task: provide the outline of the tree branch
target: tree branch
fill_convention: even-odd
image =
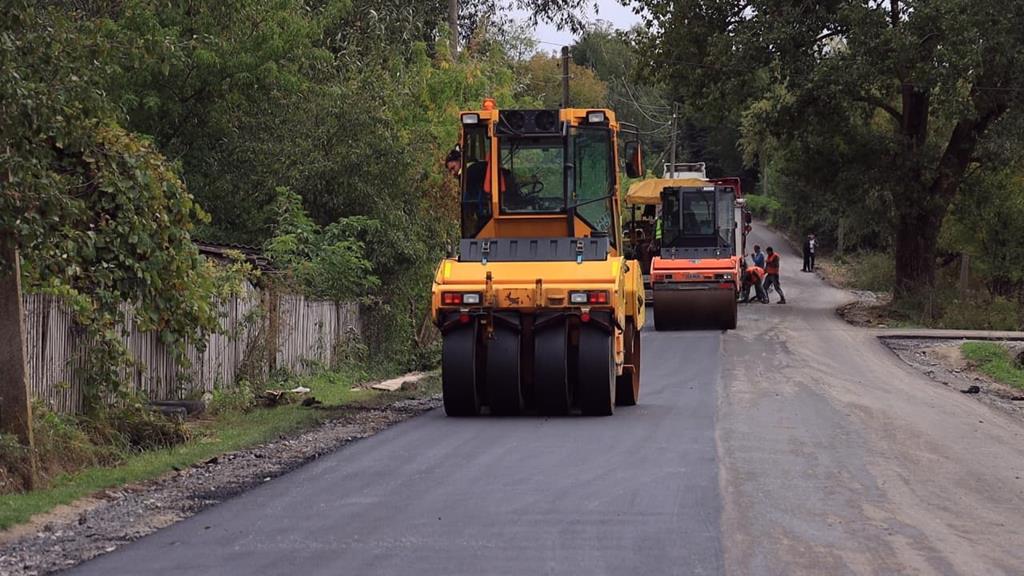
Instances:
[[[903,117],[900,110],[876,96],[869,94],[862,94],[858,95],[855,95],[853,99],[880,109],[886,112],[894,119],[897,124],[901,124]]]

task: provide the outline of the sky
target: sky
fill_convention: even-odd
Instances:
[[[639,17],[632,13],[632,9],[621,5],[618,0],[595,0],[599,11],[595,13],[593,9],[588,9],[585,18],[590,21],[598,20],[604,20],[612,23],[615,28],[628,29],[640,21]],[[574,38],[573,34],[567,30],[560,30],[549,24],[540,23],[535,30],[534,38],[542,43],[538,48],[543,51],[557,50],[560,46],[573,44]],[[527,20],[529,16],[528,12],[520,10],[513,10],[513,17],[523,21]]]

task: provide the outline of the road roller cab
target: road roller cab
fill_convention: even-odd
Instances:
[[[708,180],[690,178],[650,180],[634,186],[629,193],[632,202],[656,202],[660,208],[657,253],[651,260],[650,275],[654,306],[655,330],[698,328],[732,329],[736,327],[737,315],[736,299],[740,286],[740,270],[746,235],[749,230],[749,216],[743,205],[739,178]]]
[[[516,414],[528,409],[547,414],[565,414],[577,409],[589,415],[611,415],[615,405],[635,405],[639,393],[640,333],[644,320],[642,280],[638,263],[624,258],[619,199],[619,161],[621,144],[627,173],[634,177],[641,173],[639,141],[620,142],[620,126],[612,111],[587,109],[533,110],[499,110],[489,99],[480,110],[461,113],[461,238],[458,255],[441,261],[432,286],[432,315],[442,334],[442,378],[445,412],[451,416],[477,415],[485,405],[492,414]]]

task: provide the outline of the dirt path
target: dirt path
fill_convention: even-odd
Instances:
[[[726,572],[739,574],[1024,574],[1024,421],[937,384],[892,354],[871,331],[848,326],[834,311],[853,296],[827,286],[813,274],[800,274],[798,257],[784,248],[783,283],[790,304],[747,307],[740,319],[741,329],[725,338],[718,427],[724,512],[722,521]],[[759,229],[756,240],[763,244],[785,245],[774,235]]]

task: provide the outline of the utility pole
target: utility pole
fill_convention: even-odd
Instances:
[[[450,47],[453,60],[458,54],[459,35],[458,24],[458,15],[459,9],[458,0],[448,0],[448,20],[450,31]]]
[[[26,364],[25,333],[21,292],[19,256],[13,234],[0,234],[0,432],[14,434],[28,451],[28,464],[22,472],[25,488],[31,490],[36,486],[37,462],[34,446],[31,409]]]
[[[562,70],[562,108],[570,108],[569,78],[569,66],[570,58],[569,49],[566,45],[561,48]]]
[[[673,175],[676,171],[676,160],[677,138],[678,102],[673,102],[672,124],[671,129],[670,170]]]

